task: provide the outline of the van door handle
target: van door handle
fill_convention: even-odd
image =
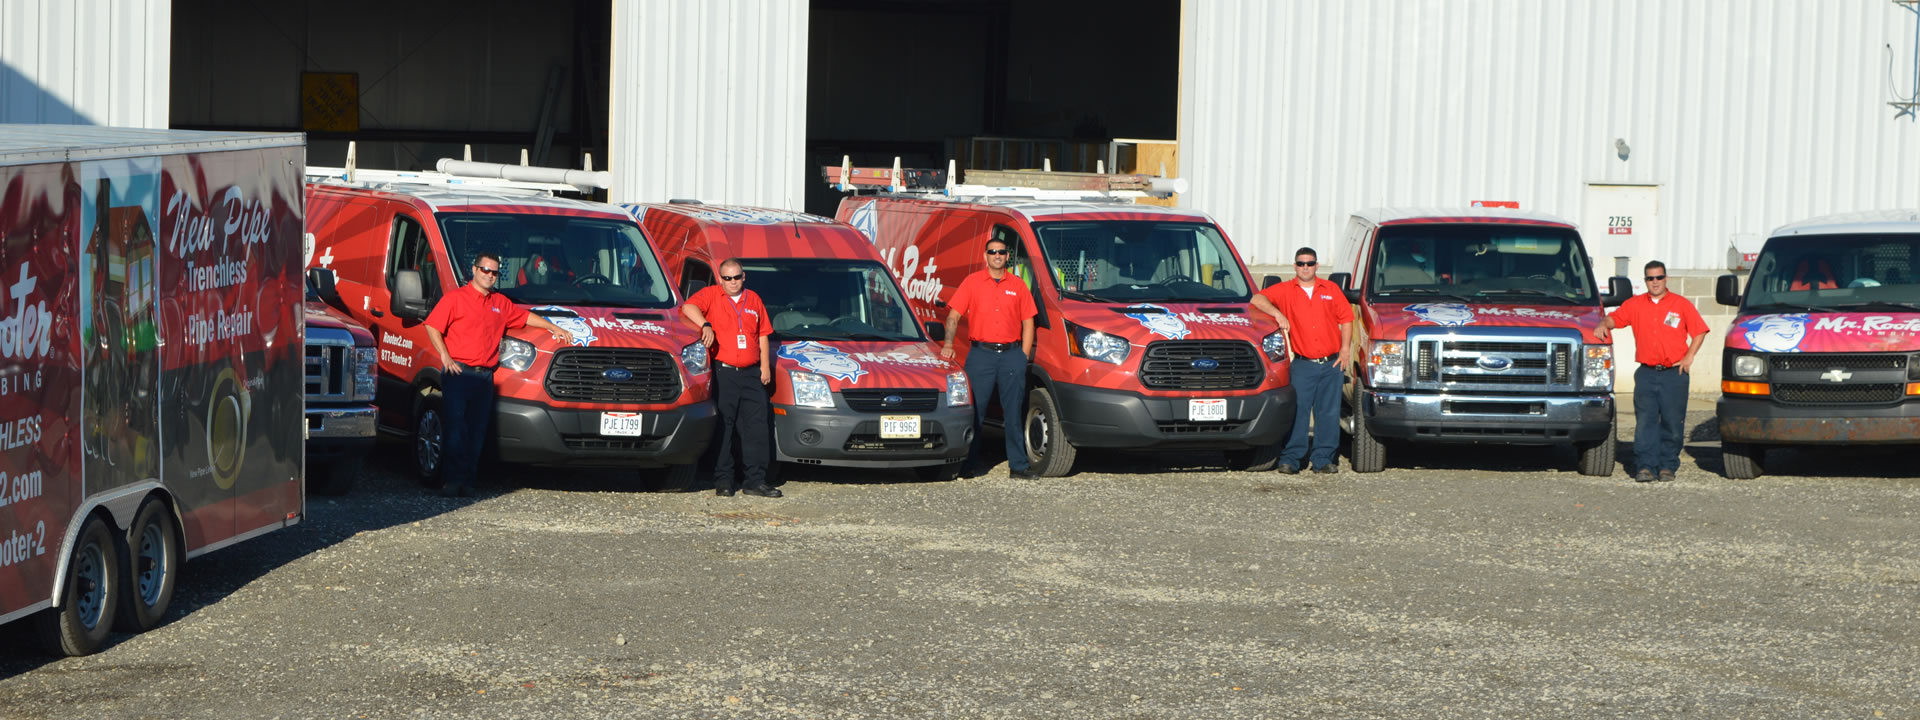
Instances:
[[[377,309],[369,309],[372,316],[377,318],[384,317],[384,313]]]

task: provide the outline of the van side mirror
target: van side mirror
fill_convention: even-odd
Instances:
[[[1739,278],[1732,274],[1723,274],[1716,279],[1715,295],[1716,301],[1721,305],[1737,307],[1742,300],[1739,285]]]
[[[1358,290],[1352,287],[1352,274],[1347,272],[1335,272],[1328,275],[1327,280],[1339,288],[1349,303],[1358,303],[1360,299],[1360,294]]]
[[[345,310],[344,304],[338,293],[336,285],[336,277],[333,271],[327,268],[312,268],[307,271],[306,280],[313,289],[316,295],[325,303],[338,309]]]
[[[1631,283],[1625,276],[1612,276],[1608,282],[1608,291],[1602,296],[1603,307],[1617,307],[1623,303],[1632,296],[1632,288]]]
[[[943,323],[933,321],[929,320],[924,322],[924,326],[926,334],[930,340],[937,342],[944,342],[946,337]]]
[[[424,294],[420,272],[416,270],[400,270],[396,276],[391,310],[398,317],[415,320],[423,320],[428,316],[429,310]]]
[[[1281,276],[1275,275],[1268,275],[1263,278],[1262,285],[1262,290],[1284,282],[1284,280]]]

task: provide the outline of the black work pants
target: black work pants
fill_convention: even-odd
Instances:
[[[734,445],[737,437],[745,477],[738,487],[766,488],[771,438],[769,418],[769,401],[765,386],[760,381],[760,369],[756,367],[740,369],[715,362],[713,372],[713,389],[721,421],[721,436],[715,466],[715,487],[720,488],[735,488]]]

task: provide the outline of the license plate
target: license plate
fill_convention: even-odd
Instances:
[[[1227,420],[1225,399],[1191,399],[1189,403],[1189,420],[1197,422],[1216,421],[1223,421]]]
[[[881,418],[881,428],[880,437],[884,439],[914,439],[921,437],[921,416],[914,415],[898,416],[888,415]]]
[[[601,412],[600,434],[604,436],[638,436],[642,434],[642,414],[626,412]]]

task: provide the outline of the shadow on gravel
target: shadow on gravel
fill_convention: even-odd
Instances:
[[[189,560],[182,568],[174,599],[163,624],[174,623],[222,600],[269,572],[364,532],[402,525],[454,511],[487,499],[492,493],[483,485],[481,498],[444,498],[422,486],[413,478],[403,444],[383,442],[375,449],[349,495],[335,498],[309,496],[301,524]],[[0,627],[0,681],[59,661],[38,655],[26,620]],[[135,636],[116,632],[101,653],[108,653]]]

